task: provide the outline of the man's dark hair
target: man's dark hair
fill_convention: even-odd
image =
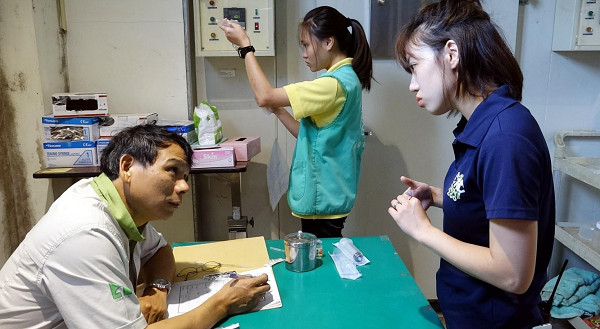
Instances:
[[[173,144],[177,144],[183,149],[187,163],[191,168],[192,162],[192,149],[188,142],[181,136],[173,132],[169,131],[164,127],[149,124],[130,127],[123,130],[113,137],[109,144],[103,151],[100,162],[102,172],[108,176],[110,180],[115,180],[119,175],[120,166],[119,165],[120,158],[124,155],[129,154],[136,160],[141,162],[145,166],[153,164],[160,149],[164,149]]]

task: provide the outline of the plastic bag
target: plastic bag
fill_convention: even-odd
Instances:
[[[216,107],[212,106],[206,102],[202,102],[199,106],[195,107],[193,115],[194,126],[198,137],[198,145],[215,145],[220,143],[223,139],[222,127]]]
[[[357,269],[352,259],[346,257],[342,251],[338,248],[335,248],[333,253],[329,253],[332,259],[341,278],[355,280],[361,277],[362,275]]]
[[[362,252],[354,245],[352,240],[348,238],[341,238],[339,242],[333,244],[342,251],[345,256],[354,262],[355,265],[362,266],[367,264],[370,262],[366,256],[364,256]]]

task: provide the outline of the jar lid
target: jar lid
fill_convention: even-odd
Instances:
[[[299,231],[297,232],[288,234],[284,238],[284,242],[290,245],[298,248],[307,247],[311,246],[316,244],[316,236],[313,234]]]

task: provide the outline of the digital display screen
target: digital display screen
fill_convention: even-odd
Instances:
[[[245,30],[246,28],[246,8],[223,8],[223,17],[228,19],[237,21]]]

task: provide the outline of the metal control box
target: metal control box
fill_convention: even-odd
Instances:
[[[255,50],[255,56],[275,56],[274,25],[274,0],[194,0],[196,55],[202,57],[238,56],[236,48],[226,38],[223,31],[219,27],[219,23],[225,18],[237,21],[246,31]]]
[[[600,50],[600,0],[557,0],[556,4],[552,51],[596,51]]]

